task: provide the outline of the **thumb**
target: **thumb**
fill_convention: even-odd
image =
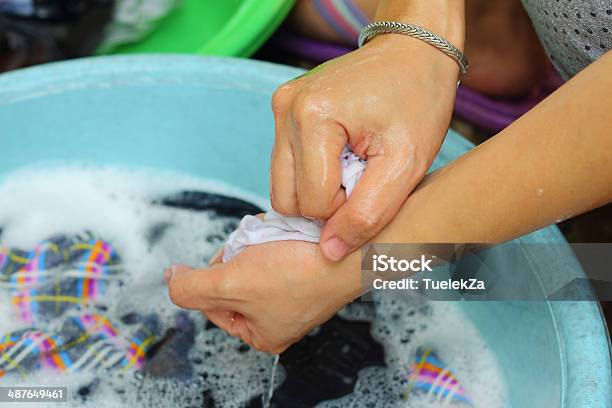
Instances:
[[[236,300],[227,295],[237,292],[232,288],[239,282],[234,279],[235,274],[234,271],[235,267],[233,263],[226,264],[218,264],[209,268],[201,269],[196,269],[188,266],[180,265],[172,266],[165,271],[164,276],[167,281],[169,296],[172,302],[177,306],[188,309],[205,310],[233,310],[236,302]]]
[[[368,166],[349,198],[328,220],[322,230],[320,244],[324,256],[331,261],[339,261],[352,252],[376,236],[395,216],[408,196],[422,176],[413,171],[415,163],[405,159],[378,156],[368,159]]]

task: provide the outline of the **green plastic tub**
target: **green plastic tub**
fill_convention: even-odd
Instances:
[[[111,49],[100,50],[99,54],[164,53],[184,53],[206,55],[235,56],[247,57],[253,54],[272,34],[285,18],[294,4],[294,0],[183,0],[181,5],[169,15],[161,20],[157,29],[143,40]]]

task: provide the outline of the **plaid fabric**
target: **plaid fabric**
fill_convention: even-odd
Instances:
[[[18,310],[21,318],[26,324],[33,324],[42,319],[49,319],[61,315],[67,310],[77,305],[89,304],[97,300],[104,292],[107,282],[117,277],[120,272],[120,259],[111,245],[88,234],[83,237],[68,238],[63,236],[44,241],[31,251],[5,248],[0,247],[0,280],[9,290],[12,302]]]
[[[110,244],[89,234],[83,236],[71,237],[60,236],[44,241],[30,251],[16,249],[0,248],[0,284],[7,290],[19,318],[30,328],[7,334],[0,338],[0,377],[11,370],[24,374],[47,366],[61,372],[100,368],[114,369],[142,368],[146,352],[159,337],[160,327],[159,319],[154,315],[143,317],[121,330],[108,317],[101,314],[85,312],[88,307],[76,308],[104,302],[102,297],[110,281],[119,281],[122,272],[120,257]],[[61,327],[51,334],[51,327]]]
[[[432,349],[428,348],[418,348],[416,355],[415,362],[411,365],[407,381],[408,385],[405,395],[406,400],[413,394],[427,394],[434,400],[449,403],[447,402],[463,403],[468,405],[472,405],[470,400],[467,396],[464,389],[457,379]]]
[[[8,334],[0,339],[0,377],[11,370],[23,374],[46,367],[61,372],[71,372],[80,370],[101,368],[110,369],[122,369],[141,368],[144,362],[144,355],[153,343],[158,339],[159,325],[158,318],[154,315],[147,316],[141,323],[123,333],[106,317],[98,314],[85,314],[67,317],[57,334],[50,335],[40,330],[30,329]]]

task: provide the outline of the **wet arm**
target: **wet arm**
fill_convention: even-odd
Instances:
[[[406,202],[396,218],[375,240],[382,242],[498,242],[508,240],[589,210],[612,201],[612,74],[612,52],[608,52],[532,110],[496,136],[449,165],[426,178]]]

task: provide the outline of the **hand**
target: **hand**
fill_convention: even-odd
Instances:
[[[343,306],[361,294],[361,286],[358,257],[353,257],[338,263],[329,262],[321,254],[316,244],[294,241],[284,241],[251,246],[225,264],[218,263],[207,269],[196,269],[186,266],[176,266],[166,271],[165,277],[168,283],[170,298],[178,306],[202,311],[214,324],[259,350],[277,354],[283,351],[310,331],[330,318]],[[213,263],[222,259],[220,254]]]
[[[327,259],[338,261],[376,235],[396,214],[407,197],[425,174],[441,145],[450,121],[458,77],[458,64],[437,49],[421,41],[406,36],[389,34],[378,36],[362,48],[325,64],[279,88],[273,98],[276,132],[271,171],[271,200],[273,208],[279,213],[328,220],[321,235],[321,249]],[[348,201],[341,186],[339,155],[347,142],[355,153],[368,159],[367,170]]]

